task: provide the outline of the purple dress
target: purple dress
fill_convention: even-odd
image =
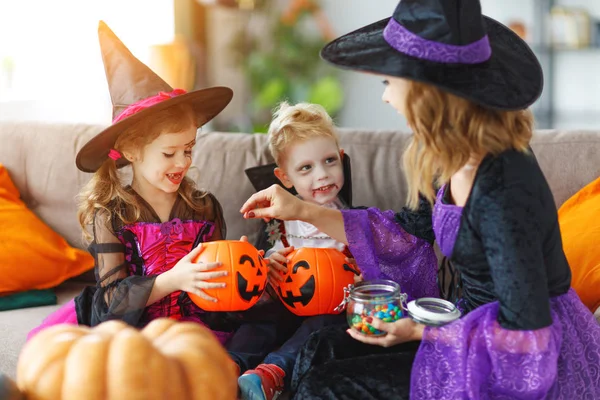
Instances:
[[[426,327],[420,347],[413,364],[411,378],[411,399],[539,399],[591,399],[600,394],[599,375],[600,363],[600,328],[589,316],[589,312],[571,288],[567,293],[550,299],[553,324],[548,327],[528,331],[510,330],[502,328],[497,321],[499,304],[494,302],[479,307],[454,323],[438,328]],[[433,215],[433,227],[442,253],[449,259],[452,255],[460,225],[462,208],[445,202],[445,186],[438,191],[436,206]]]
[[[366,279],[385,278],[396,280],[412,298],[435,295],[437,262],[430,242],[433,236],[460,276],[462,318],[440,328],[427,327],[417,349],[412,342],[388,348],[367,345],[349,338],[344,329],[326,329],[312,336],[299,355],[293,381],[294,398],[351,399],[600,399],[600,326],[570,287],[570,270],[563,251],[554,199],[537,161],[531,153],[509,150],[497,156],[487,156],[478,168],[468,200],[462,209],[448,203],[445,188],[440,189],[433,211],[422,202],[417,211],[383,212],[375,208],[342,211],[349,247]]]
[[[342,210],[350,250],[361,270],[364,280],[383,279],[390,279],[400,284],[403,292],[407,293],[410,299],[425,297],[437,297],[439,293],[436,283],[437,261],[432,242],[426,237],[418,237],[408,232],[398,221],[399,216],[392,211],[382,211],[374,208],[364,209]]]

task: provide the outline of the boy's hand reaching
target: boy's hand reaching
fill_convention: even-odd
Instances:
[[[241,235],[240,241],[244,242],[249,243],[248,237],[244,235],[242,237]],[[260,257],[264,257],[265,251],[263,250],[258,250]]]
[[[354,278],[354,282],[355,284],[360,282],[363,281],[363,277],[362,274],[355,274]],[[354,258],[348,258],[348,256],[345,260],[346,262],[355,266],[357,270],[359,270],[355,260]]]
[[[282,274],[287,273],[287,269],[286,264],[292,261],[287,259],[287,255],[294,251],[294,247],[290,246],[279,250],[275,252],[268,257],[268,263],[267,263],[269,270],[268,277],[269,275],[269,281],[274,285],[276,285],[283,280]]]

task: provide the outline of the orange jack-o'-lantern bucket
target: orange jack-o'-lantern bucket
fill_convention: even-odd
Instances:
[[[354,283],[354,277],[360,273],[356,266],[346,262],[346,256],[338,250],[329,248],[300,248],[287,255],[291,262],[287,266],[287,273],[283,275],[283,280],[276,287],[276,291],[283,304],[294,314],[302,316],[311,316],[325,314],[337,314],[336,308],[344,298],[344,288]]]
[[[264,292],[267,281],[267,271],[266,263],[254,246],[247,242],[231,240],[222,240],[202,244],[203,250],[193,262],[203,262],[207,263],[220,262],[224,265],[210,271],[228,271],[228,275],[223,277],[209,280],[212,282],[221,282],[226,283],[226,287],[213,289],[203,289],[204,292],[218,300],[217,302],[208,301],[192,293],[188,293],[192,301],[201,308],[208,311],[241,311],[249,309],[257,302]]]

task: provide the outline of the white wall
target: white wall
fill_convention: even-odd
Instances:
[[[18,74],[13,78],[13,89],[6,87],[6,82],[0,75],[0,119],[18,119],[102,123],[109,123],[111,107],[99,53],[96,32],[97,18],[104,18],[135,54],[144,60],[144,51],[149,44],[167,41],[173,32],[172,0],[25,0],[0,0],[0,60],[19,46]],[[555,105],[561,117],[556,123],[556,127],[600,128],[600,50],[566,51],[557,53],[553,85]],[[378,77],[347,71],[340,71],[348,99],[337,121],[340,126],[380,129],[406,129],[406,120],[381,101],[383,87]],[[341,35],[374,21],[391,16],[398,0],[321,0],[336,34]],[[534,4],[548,0],[481,0],[483,12],[505,23],[514,18],[520,18],[529,26],[535,26]],[[558,0],[559,4],[586,8],[600,20],[600,0]],[[218,76],[217,83],[236,83],[235,76]]]
[[[554,103],[558,118],[553,127],[560,128],[600,128],[600,61],[600,49],[586,51],[565,51],[556,53],[553,82],[546,82],[546,85],[554,84]],[[405,120],[387,106],[381,103],[380,97],[383,89],[378,78],[354,72],[341,72],[347,95],[347,102],[338,122],[341,126],[392,129],[405,128]],[[369,23],[390,16],[398,2],[394,0],[379,0],[375,1],[359,0],[323,0],[325,10],[330,19],[335,31],[339,35],[349,32]],[[537,16],[535,7],[549,0],[481,0],[483,13],[506,24],[515,19],[522,20],[529,28],[531,42],[539,42],[541,38],[536,30],[540,23]],[[558,0],[556,4],[587,9],[595,18],[600,19],[600,0]]]
[[[574,128],[589,129],[600,129],[600,48],[576,51],[571,50],[557,51],[554,54],[553,81],[546,81],[546,86],[553,85],[553,99],[556,117],[553,127],[570,129]],[[535,17],[534,7],[541,2],[545,2],[549,0],[481,0],[483,12],[505,24],[512,19],[521,19],[530,27],[540,23]],[[594,19],[600,20],[600,0],[556,0],[555,4],[561,6],[586,9]],[[540,43],[539,37],[533,37],[532,41]]]
[[[346,102],[337,122],[339,126],[378,129],[407,129],[406,120],[390,107],[382,102],[381,98],[384,88],[379,77],[348,71],[340,71],[346,96]],[[323,7],[336,34],[341,35],[352,31],[372,22],[391,16],[397,4],[397,0],[322,0]]]
[[[561,127],[580,126],[586,128],[600,128],[600,49],[577,51],[563,51],[556,54],[555,72],[553,81],[555,89],[554,99],[559,115],[556,126]],[[580,7],[585,9],[600,22],[600,0],[557,0],[558,4],[571,7]]]
[[[98,43],[97,28],[99,19],[103,19],[126,44],[135,55],[145,61],[148,55],[150,45],[172,41],[174,34],[173,0],[152,0],[151,6],[149,0],[0,0],[0,120],[28,120],[62,122],[80,122],[110,124],[112,109]],[[15,62],[14,75],[9,85],[2,68],[2,60],[8,54]]]

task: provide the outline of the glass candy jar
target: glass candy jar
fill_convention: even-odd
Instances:
[[[400,286],[395,282],[388,280],[373,280],[371,281],[363,281],[345,288],[345,298],[339,308],[346,307],[347,320],[350,327],[359,332],[366,335],[377,336],[385,334],[385,332],[376,329],[366,321],[368,317],[374,317],[382,320],[386,322],[392,322],[404,317],[405,304],[407,296],[401,292]]]
[[[419,323],[430,326],[441,326],[460,318],[461,314],[455,305],[445,300],[437,298],[422,298],[406,303],[407,295],[401,292],[400,287],[397,283],[389,280],[374,280],[359,282],[344,289],[344,301],[336,308],[339,312],[346,306],[347,322],[351,328],[363,334],[373,336],[380,336],[386,333],[377,329],[367,322],[367,317],[377,318],[385,322],[393,322],[405,316],[409,317]]]

